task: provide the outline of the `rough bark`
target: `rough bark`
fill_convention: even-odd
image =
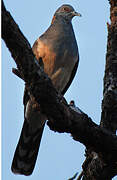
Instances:
[[[109,130],[112,134],[116,134],[117,126],[117,1],[115,0],[110,0],[110,14],[111,24],[107,23],[108,31],[108,38],[107,47],[106,62],[104,80],[104,89],[103,93],[102,110],[100,126]],[[97,153],[93,151],[89,148],[87,151],[86,155],[86,159],[83,165],[84,175],[83,180],[111,180],[116,174],[117,176],[117,162],[110,161],[106,162],[100,155],[100,153],[97,154]],[[108,146],[109,148],[110,144],[108,141]]]
[[[117,138],[115,134],[114,134],[117,127],[116,122],[116,101],[117,97],[116,84],[116,73],[116,69],[117,53],[115,49],[115,45],[117,40],[117,27],[116,23],[112,23],[109,26],[108,47],[106,62],[106,66],[104,82],[104,97],[102,105],[102,111],[101,126],[96,125],[87,114],[79,112],[78,113],[77,109],[72,110],[63,97],[57,92],[53,86],[51,81],[48,77],[43,71],[37,62],[33,53],[31,47],[29,43],[20,30],[18,26],[10,14],[6,9],[2,1],[2,37],[6,44],[11,54],[17,65],[19,75],[25,82],[30,95],[34,97],[36,101],[40,104],[41,110],[45,113],[48,118],[48,125],[50,129],[55,131],[71,133],[73,139],[79,141],[86,146],[87,150],[86,154],[87,158],[83,165],[83,170],[84,180],[95,179],[100,179],[107,180],[117,174],[117,154],[116,156],[117,148]],[[114,14],[111,18],[112,22],[117,12],[114,10]],[[109,77],[111,72],[111,78]],[[115,2],[114,6],[117,4]]]
[[[110,16],[111,20],[111,25],[107,24],[108,30],[108,40],[107,49],[106,60],[106,64],[104,80],[104,91],[103,95],[104,97],[102,103],[102,109],[101,126],[104,127],[110,130],[111,132],[115,134],[117,129],[117,1],[113,1],[111,0],[110,3],[111,3],[111,7],[110,12],[111,12]]]

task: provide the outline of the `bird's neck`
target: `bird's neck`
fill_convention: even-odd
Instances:
[[[61,36],[62,38],[62,34],[60,34],[64,32],[65,34],[63,35],[67,35],[69,33],[73,33],[73,29],[72,24],[70,20],[62,16],[58,15],[54,15],[51,23],[51,26],[50,26],[53,30],[54,33],[55,31],[58,36],[58,32]]]
[[[51,24],[58,23],[60,23],[71,24],[71,20],[68,19],[62,16],[58,15],[54,15],[52,19]]]

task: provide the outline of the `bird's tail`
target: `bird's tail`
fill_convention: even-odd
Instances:
[[[28,106],[27,115],[25,115],[25,118],[19,141],[17,146],[16,149],[13,160],[11,169],[13,173],[18,174],[28,175],[32,174],[36,161],[38,153],[41,140],[43,131],[44,130],[45,120],[46,119],[44,115],[38,111],[38,112],[34,110],[37,110],[33,107],[32,102],[29,102]]]
[[[30,125],[26,122],[28,121],[24,121],[24,123],[20,138],[17,146],[16,149],[13,160],[11,169],[13,173],[18,174],[28,175],[32,174],[36,161],[40,144],[43,131],[44,127],[44,124],[42,128],[37,130],[36,132],[30,133],[29,126]]]

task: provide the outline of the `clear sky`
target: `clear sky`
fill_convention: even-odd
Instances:
[[[108,0],[104,0],[96,1],[92,0],[88,1],[76,0],[53,0],[49,1],[27,0],[13,1],[4,0],[6,7],[11,13],[22,31],[31,44],[32,45],[37,38],[45,31],[50,24],[53,15],[56,9],[63,4],[71,4],[76,10],[82,14],[82,18],[75,17],[73,20],[73,25],[77,41],[79,47],[80,61],[78,71],[72,84],[65,95],[68,102],[72,99],[74,99],[77,105],[97,123],[99,124],[101,112],[101,105],[103,90],[103,81],[105,62],[107,31],[106,22],[109,21],[109,7]],[[8,50],[2,41],[2,180],[38,180],[66,180],[71,177],[77,172],[81,173],[81,166],[85,158],[84,153],[85,147],[81,144],[73,140],[70,134],[63,134],[55,133],[49,130],[48,126],[46,126],[44,131],[39,154],[33,174],[28,177],[13,174],[10,169],[14,152],[19,138],[23,122],[23,104],[22,102],[24,86],[24,82],[17,77],[12,72],[12,67],[16,67],[14,62]]]

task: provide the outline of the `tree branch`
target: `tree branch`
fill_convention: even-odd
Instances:
[[[110,13],[111,25],[107,24],[108,26],[108,42],[107,47],[106,62],[106,66],[104,80],[104,91],[103,95],[104,97],[102,103],[102,111],[101,122],[101,126],[111,131],[115,134],[117,129],[117,1],[111,0],[110,3],[111,4]]]
[[[109,1],[111,6],[110,10],[111,18],[111,25],[107,24],[108,30],[108,42],[107,46],[106,63],[104,81],[104,88],[103,95],[102,108],[101,121],[100,123],[101,127],[105,128],[111,132],[111,133],[116,134],[117,126],[117,1],[115,0],[111,0]],[[99,152],[98,154],[89,148],[88,149],[86,155],[86,159],[84,163],[83,164],[84,175],[83,180],[94,180],[92,179],[101,180],[111,180],[116,174],[117,176],[117,162],[110,161],[107,162],[99,156]],[[108,141],[108,149],[110,145]],[[110,156],[108,155],[106,154],[106,156]]]

